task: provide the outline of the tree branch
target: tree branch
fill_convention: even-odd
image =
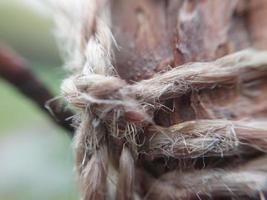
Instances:
[[[18,55],[10,49],[4,46],[0,46],[0,76],[18,89],[21,93],[27,97],[32,101],[43,111],[58,125],[67,130],[72,136],[74,132],[74,128],[71,125],[69,118],[74,115],[70,110],[63,106],[63,103],[58,101],[49,101],[49,100],[53,99],[54,97],[48,89],[36,76],[30,69],[27,62],[22,57]],[[46,103],[49,102],[49,109],[46,109]]]

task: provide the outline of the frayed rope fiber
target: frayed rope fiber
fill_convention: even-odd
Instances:
[[[154,115],[155,111],[164,107],[164,101],[180,97],[193,91],[214,88],[218,86],[250,82],[267,75],[267,52],[250,49],[229,55],[211,62],[199,62],[186,64],[161,73],[155,74],[152,78],[131,84],[121,79],[112,64],[112,49],[116,44],[110,30],[110,2],[103,0],[94,0],[90,1],[77,1],[78,13],[74,14],[70,7],[62,8],[55,17],[57,24],[57,37],[66,44],[61,44],[66,56],[66,66],[73,74],[62,83],[61,91],[64,97],[77,111],[79,118],[79,124],[74,141],[74,147],[76,155],[76,168],[81,191],[81,200],[124,199],[190,199],[198,193],[202,196],[211,194],[228,195],[230,189],[237,195],[255,195],[255,191],[264,190],[266,173],[252,167],[245,167],[227,172],[214,169],[201,172],[194,170],[190,172],[181,173],[178,166],[171,172],[152,175],[146,166],[162,166],[161,160],[175,159],[180,160],[195,160],[206,157],[229,157],[237,155],[248,155],[256,151],[266,153],[267,137],[267,124],[263,123],[212,119],[190,121],[168,127],[161,127],[154,122]],[[211,185],[207,186],[206,182]],[[219,178],[219,182],[215,181]]]

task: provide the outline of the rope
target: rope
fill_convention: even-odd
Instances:
[[[190,92],[208,88],[213,88],[219,85],[229,85],[237,83],[246,83],[267,75],[267,52],[249,49],[229,55],[212,62],[202,62],[190,63],[176,67],[166,72],[161,72],[146,80],[131,84],[121,79],[113,66],[112,49],[116,44],[110,30],[110,2],[106,0],[93,0],[89,1],[76,1],[77,13],[68,8],[61,8],[55,17],[57,24],[57,35],[65,53],[66,59],[66,68],[70,70],[72,75],[63,82],[61,89],[65,99],[77,110],[79,124],[74,141],[74,147],[76,155],[76,169],[81,190],[81,196],[82,200],[99,199],[139,199],[143,196],[152,199],[161,199],[172,198],[185,199],[200,191],[210,193],[218,191],[225,193],[225,188],[221,189],[223,184],[227,184],[236,189],[237,193],[244,190],[241,186],[237,188],[234,187],[242,182],[245,186],[257,190],[263,188],[263,183],[253,186],[261,173],[253,175],[249,172],[214,172],[209,171],[204,175],[195,172],[191,175],[193,180],[198,179],[190,184],[182,178],[176,180],[172,175],[168,174],[157,180],[148,175],[142,167],[143,162],[150,162],[160,159],[175,159],[230,156],[250,152],[246,147],[265,152],[267,128],[263,128],[256,125],[250,127],[244,122],[235,122],[224,120],[205,120],[186,122],[169,127],[160,127],[154,123],[154,112],[162,107],[165,100],[177,98]],[[209,188],[202,188],[202,181],[207,179],[211,183],[215,183],[218,178],[225,177],[219,182]],[[238,178],[244,174],[248,174],[247,179],[243,181],[236,181],[230,180],[230,176]],[[165,179],[179,182],[179,187],[170,181],[161,181]],[[210,172],[213,176],[209,177]]]

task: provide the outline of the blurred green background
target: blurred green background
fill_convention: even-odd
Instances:
[[[10,85],[0,78],[0,200],[29,200],[33,199],[44,200],[71,200],[78,199],[73,168],[73,155],[71,147],[71,139],[61,129],[56,126],[31,102],[19,93]],[[37,0],[0,0],[0,42],[6,43],[29,61],[33,70],[41,79],[56,95],[59,94],[59,89],[60,83],[64,77],[64,71],[61,67],[62,63],[56,45],[53,35],[53,26],[52,19],[44,13],[43,7],[39,4]]]

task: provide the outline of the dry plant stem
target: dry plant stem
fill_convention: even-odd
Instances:
[[[148,131],[146,144],[144,146],[144,150],[147,155],[148,159],[165,158],[172,157],[177,159],[182,158],[212,157],[220,157],[240,154],[251,154],[253,149],[257,151],[267,152],[267,132],[266,121],[258,122],[239,122],[224,120],[199,120],[195,121],[190,121],[182,123],[166,128],[155,126],[151,127]]]
[[[26,61],[21,57],[6,47],[0,47],[0,76],[7,81],[37,105],[44,112],[58,125],[64,129],[68,131],[68,133],[72,136],[74,132],[74,128],[71,126],[71,122],[68,118],[72,117],[73,113],[65,107],[63,107],[63,104],[58,101],[52,101],[49,105],[51,111],[54,115],[51,115],[50,111],[45,108],[45,104],[50,100],[54,98],[52,94],[47,88],[36,76],[30,69],[27,65],[28,65]]]

